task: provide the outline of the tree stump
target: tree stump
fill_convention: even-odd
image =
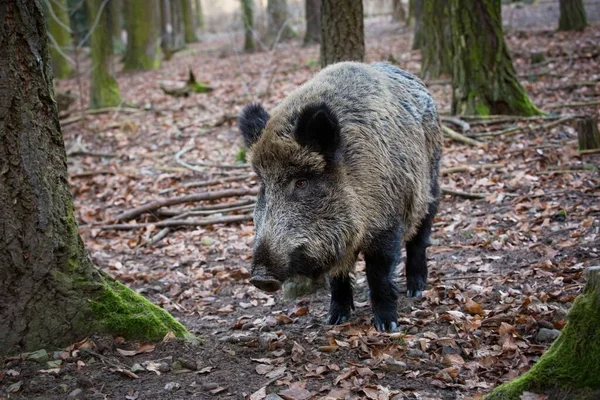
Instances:
[[[598,128],[598,122],[596,118],[592,117],[588,117],[577,120],[577,130],[578,136],[579,150],[587,150],[600,149],[600,132]]]

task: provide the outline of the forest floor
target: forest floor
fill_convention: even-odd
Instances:
[[[151,201],[208,191],[256,189],[256,177],[245,167],[225,169],[217,165],[234,164],[241,144],[234,117],[247,102],[260,100],[268,109],[318,70],[318,46],[302,48],[298,41],[278,44],[274,50],[247,55],[234,51],[233,36],[216,35],[179,53],[159,70],[117,74],[122,96],[134,107],[98,114],[71,113],[63,117],[63,130],[69,158],[70,180],[82,236],[95,265],[171,312],[203,341],[197,345],[169,338],[158,344],[129,343],[119,338],[90,338],[64,351],[37,357],[42,363],[10,357],[0,371],[0,398],[173,399],[235,398],[266,399],[477,399],[499,383],[518,376],[536,361],[566,322],[566,314],[574,298],[582,291],[584,268],[600,264],[600,154],[579,155],[574,115],[600,116],[600,27],[594,26],[581,33],[509,29],[506,39],[524,86],[538,107],[551,114],[544,118],[442,119],[448,127],[480,140],[480,147],[446,140],[441,185],[449,191],[469,192],[474,198],[445,193],[435,223],[434,246],[429,249],[430,269],[429,287],[422,299],[399,298],[399,334],[379,334],[371,327],[363,261],[356,266],[356,310],[350,322],[340,326],[325,325],[329,296],[325,291],[296,301],[261,292],[248,283],[253,237],[252,222],[165,228],[156,223],[195,207],[204,207],[195,219],[233,214],[247,220],[252,196],[226,197],[203,203],[183,203],[122,221],[147,225],[131,230],[106,230],[104,226],[118,214]],[[410,50],[412,31],[383,18],[367,19],[367,61],[391,60],[414,74],[420,71],[420,54]],[[190,66],[199,80],[208,83],[214,91],[182,98],[164,95],[159,85],[186,81]],[[442,114],[450,109],[451,87],[445,79],[427,82]],[[87,93],[89,81],[74,79],[58,82],[58,88]],[[521,27],[520,12],[537,15],[526,7],[510,11]],[[531,52],[543,52],[545,61],[532,66]],[[398,284],[405,290],[404,271],[398,266]],[[206,207],[215,204],[240,210],[211,210]],[[552,27],[543,21],[534,21],[527,27]],[[177,152],[188,150],[180,156],[194,171],[177,161]],[[71,108],[87,107],[87,96]]]

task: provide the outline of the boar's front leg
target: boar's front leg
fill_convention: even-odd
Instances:
[[[348,320],[351,312],[354,308],[352,286],[352,277],[348,274],[342,274],[338,276],[334,276],[330,279],[331,295],[330,312],[329,310],[328,324],[333,325],[342,324]]]
[[[398,290],[393,280],[393,272],[398,262],[401,249],[402,237],[402,230],[396,227],[395,228],[382,232],[374,238],[368,250],[364,252],[366,264],[366,272],[370,293],[371,304],[374,315],[373,323],[376,329],[381,332],[394,332],[397,328],[397,306]]]

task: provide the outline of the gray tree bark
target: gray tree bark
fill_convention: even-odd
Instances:
[[[317,43],[321,43],[321,0],[305,0],[305,10],[306,30],[304,38],[304,45],[308,45]]]
[[[583,0],[559,0],[560,6],[559,31],[582,31],[588,25],[586,13],[583,2]]]
[[[363,4],[361,0],[322,0],[321,9],[322,44],[321,45],[321,65],[324,67],[335,62],[346,61],[363,61],[365,52],[364,35]]]

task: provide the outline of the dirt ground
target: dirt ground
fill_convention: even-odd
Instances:
[[[524,86],[538,107],[552,114],[540,120],[505,119],[442,121],[457,132],[469,124],[465,134],[483,142],[480,147],[446,140],[441,185],[447,190],[435,221],[434,246],[429,249],[430,279],[423,299],[399,298],[400,333],[380,335],[371,326],[363,261],[356,266],[356,311],[350,323],[334,327],[325,325],[329,296],[325,290],[303,299],[283,300],[281,294],[267,295],[248,284],[253,234],[252,223],[171,228],[162,240],[150,243],[162,229],[154,224],[166,217],[149,213],[127,223],[151,223],[139,230],[104,230],[102,225],[119,213],[153,200],[210,190],[256,187],[256,180],[247,168],[222,169],[212,164],[234,164],[241,144],[233,116],[248,102],[259,99],[268,109],[318,70],[318,46],[302,48],[299,41],[279,44],[275,50],[246,55],[235,51],[232,43],[241,44],[240,36],[214,35],[182,52],[155,71],[117,74],[122,96],[137,108],[98,114],[64,124],[77,112],[63,117],[63,130],[69,158],[70,177],[81,233],[95,264],[169,311],[202,340],[197,344],[169,338],[158,344],[131,343],[119,338],[89,338],[63,351],[7,358],[0,370],[0,399],[298,399],[475,399],[531,367],[566,323],[566,312],[583,288],[585,267],[599,264],[600,246],[600,154],[579,155],[573,115],[600,116],[600,27],[593,26],[580,33],[551,32],[553,13],[530,6],[509,9],[507,41]],[[367,20],[367,61],[389,60],[414,73],[419,73],[420,54],[410,51],[412,31],[381,17]],[[189,67],[215,91],[183,98],[165,96],[158,84],[186,80]],[[451,88],[446,79],[427,82],[443,115],[450,109]],[[85,94],[72,108],[87,107],[88,80],[84,78],[58,82],[57,88]],[[199,187],[183,187],[186,183],[224,178],[233,174],[241,179]],[[182,159],[197,166],[195,172],[177,162],[176,153],[189,147]],[[546,60],[533,66],[529,55],[536,50],[545,53]],[[203,204],[227,204],[253,197],[226,198]],[[398,268],[398,286],[406,290],[402,263]],[[449,191],[469,192],[477,197],[468,199]],[[178,212],[199,205],[172,206]]]

